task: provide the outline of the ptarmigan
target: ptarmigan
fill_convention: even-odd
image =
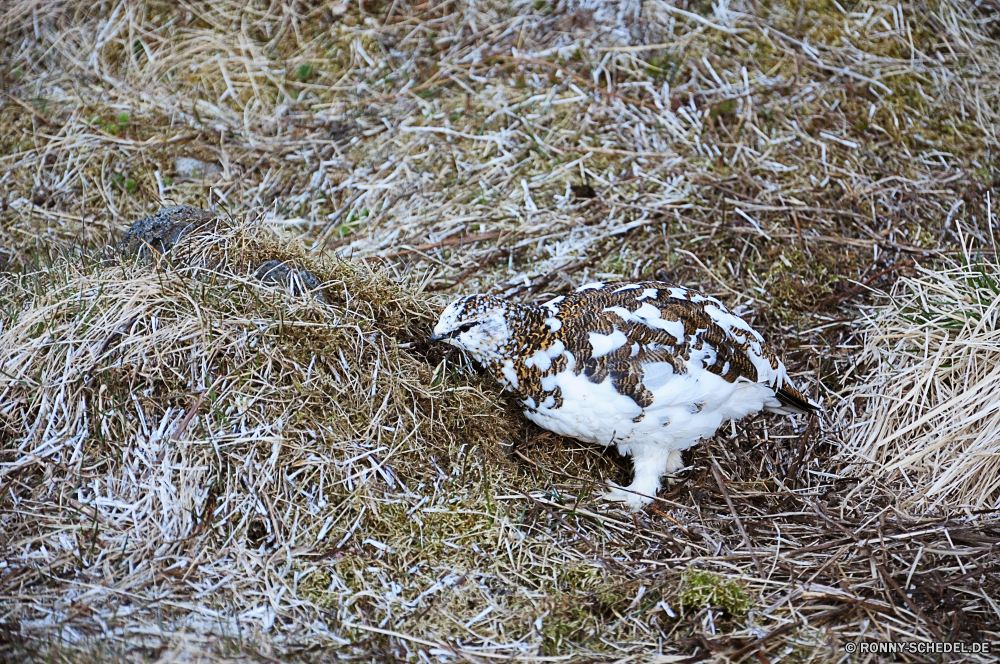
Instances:
[[[634,480],[624,491],[617,487],[603,497],[639,509],[653,500],[662,477],[683,467],[681,452],[716,432],[722,423],[764,410],[784,414],[808,414],[818,409],[790,381],[785,367],[761,335],[716,299],[666,282],[590,283],[537,307],[520,304],[487,295],[469,295],[447,306],[434,330],[432,340],[443,340],[462,349],[487,368],[506,389],[514,392],[524,405],[526,416],[544,429],[587,442],[615,446],[634,461]]]

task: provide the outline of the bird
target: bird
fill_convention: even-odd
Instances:
[[[589,283],[539,305],[528,305],[485,294],[467,295],[446,306],[433,330],[430,340],[445,342],[464,351],[522,403],[526,417],[541,427],[562,436],[615,448],[633,461],[633,481],[626,488],[613,483],[603,498],[638,511],[653,501],[664,477],[684,468],[682,452],[715,433],[723,423],[765,410],[783,415],[812,414],[820,408],[795,387],[773,347],[757,331],[717,299],[688,288],[661,281]]]

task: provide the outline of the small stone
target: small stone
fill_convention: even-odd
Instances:
[[[220,166],[213,162],[209,162],[190,157],[179,157],[174,160],[174,167],[175,175],[179,178],[198,180],[204,179],[211,180],[217,179],[222,175],[222,170]]]
[[[347,14],[348,8],[346,4],[342,2],[330,2],[327,9],[332,20],[333,21],[337,21]]]
[[[216,218],[215,213],[190,206],[182,205],[163,208],[154,214],[136,221],[131,226],[116,247],[117,252],[124,254],[138,253],[141,258],[145,260],[152,258],[152,253],[165,254],[187,233],[207,224]]]
[[[321,282],[315,274],[308,270],[294,264],[290,265],[278,260],[269,260],[260,264],[255,270],[254,276],[265,284],[276,284],[293,294],[310,294],[321,302],[326,303],[326,298],[321,286]]]

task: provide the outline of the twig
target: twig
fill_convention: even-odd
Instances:
[[[365,261],[380,260],[389,260],[412,253],[423,252],[437,248],[451,246],[468,244],[500,238],[504,231],[494,231],[492,232],[483,233],[472,235],[461,235],[436,242],[405,249],[383,256],[367,257]]]
[[[605,89],[599,86],[561,65],[543,59],[497,55],[491,56],[486,60],[510,61],[534,64],[551,68],[563,72],[575,80],[601,94],[609,97],[616,98],[630,104],[643,107],[661,113],[663,110],[652,104],[618,94]]]
[[[5,93],[8,98],[22,107],[27,110],[47,125],[55,129],[60,127],[31,106],[10,93]]]
[[[880,278],[892,272],[910,267],[916,264],[916,259],[909,259],[909,260],[896,264],[884,269],[848,290],[840,294],[830,296],[820,301],[813,309],[814,312],[824,308],[838,304],[848,299],[861,292],[870,284]]]
[[[175,442],[180,440],[180,436],[186,429],[208,394],[209,390],[203,390],[198,396],[196,400],[190,407],[183,418],[174,429],[170,437]]]
[[[731,499],[728,491],[725,485],[725,481],[717,462],[712,460],[712,473],[722,493],[747,547],[756,566],[761,579],[766,580],[766,576],[762,566],[748,535]]]

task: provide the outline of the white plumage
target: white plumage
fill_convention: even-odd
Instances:
[[[681,452],[714,433],[722,423],[765,409],[783,414],[812,412],[815,408],[790,382],[784,366],[761,335],[717,300],[664,282],[586,284],[571,295],[557,298],[541,306],[521,305],[483,294],[465,297],[445,308],[432,336],[463,349],[490,370],[501,384],[521,398],[526,416],[540,426],[561,435],[617,448],[632,459],[636,476],[626,491],[616,487],[605,499],[625,502],[635,510],[652,501],[664,475],[683,467]]]

